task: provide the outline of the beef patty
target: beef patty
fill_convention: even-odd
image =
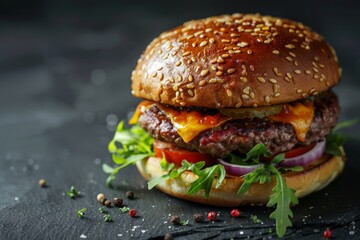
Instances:
[[[174,144],[179,147],[210,154],[216,157],[223,157],[232,152],[246,153],[258,143],[263,143],[269,150],[271,154],[275,154],[288,151],[298,145],[309,145],[315,142],[320,141],[327,135],[336,124],[337,118],[340,110],[337,97],[333,92],[329,91],[322,96],[314,100],[314,117],[310,129],[307,133],[306,138],[304,142],[299,141],[292,125],[286,123],[276,122],[268,118],[238,119],[230,120],[218,127],[206,130],[201,133],[188,143],[184,142],[173,126],[170,119],[158,108],[154,106],[142,113],[139,119],[139,123],[150,135],[156,139]]]

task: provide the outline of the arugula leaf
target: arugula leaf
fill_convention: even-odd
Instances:
[[[194,165],[191,166],[191,168],[192,172],[196,174],[199,178],[190,184],[190,187],[187,193],[189,194],[193,194],[199,192],[200,190],[204,190],[204,197],[208,199],[210,192],[215,176],[217,176],[217,178],[215,188],[218,188],[221,184],[225,178],[226,174],[226,172],[224,166],[220,164],[214,165],[201,170]]]
[[[262,223],[262,221],[256,216],[258,215],[251,215],[250,218],[253,222],[254,223]]]
[[[77,214],[78,218],[83,218],[85,213],[87,210],[87,208],[83,208],[79,210],[78,209]]]
[[[69,191],[66,192],[66,195],[73,199],[77,198],[75,197],[80,197],[80,194],[79,193],[74,186],[71,186]]]
[[[343,155],[341,149],[340,151],[340,147],[346,142],[346,137],[340,134],[337,134],[331,133],[326,136],[326,143],[325,152],[334,156],[341,156]]]
[[[123,207],[118,209],[120,210],[118,211],[121,211],[121,213],[125,213],[130,211],[130,208],[128,207]]]
[[[256,145],[247,153],[245,158],[241,158],[241,157],[234,154],[231,155],[231,163],[233,164],[244,165],[244,162],[247,162],[251,160],[254,163],[259,163],[260,157],[260,156],[269,157],[270,157],[270,153],[266,147],[263,143],[260,143]]]
[[[337,124],[332,130],[334,132],[344,128],[346,128],[356,124],[359,122],[359,118],[354,118],[356,119],[352,119],[338,123]]]
[[[277,183],[273,189],[273,193],[270,197],[268,204],[267,202],[267,207],[271,207],[276,205],[275,211],[271,213],[270,218],[276,219],[276,230],[279,237],[281,237],[285,235],[287,227],[291,227],[292,225],[290,218],[292,218],[293,214],[290,207],[290,204],[298,204],[298,200],[295,194],[295,190],[288,188],[288,187],[284,178],[278,169],[276,169],[273,165],[269,165],[269,168],[274,175],[276,179]]]
[[[111,167],[107,164],[103,164],[103,171],[109,175],[106,182],[109,187],[112,187],[112,183],[116,178],[116,174],[122,169],[146,158],[153,155],[153,151],[152,146],[153,140],[147,132],[137,125],[133,125],[130,129],[125,129],[123,120],[118,125],[116,132],[112,141],[109,143],[108,148],[109,152],[112,153],[112,158],[117,167]]]
[[[204,197],[208,199],[211,188],[214,180],[217,176],[215,188],[219,187],[225,178],[226,172],[223,165],[219,164],[209,167],[202,169],[206,163],[202,161],[192,164],[185,160],[183,160],[180,168],[174,169],[170,172],[148,182],[148,189],[151,189],[157,185],[169,179],[173,179],[179,177],[183,172],[187,171],[191,171],[198,176],[198,179],[191,183],[189,189],[187,193],[192,194],[196,193],[204,189]]]
[[[264,165],[243,176],[244,180],[243,184],[242,184],[237,193],[237,194],[242,195],[249,190],[252,184],[258,182],[259,182],[262,184],[266,182],[270,182],[271,181],[271,177],[269,169],[267,168],[265,164]]]

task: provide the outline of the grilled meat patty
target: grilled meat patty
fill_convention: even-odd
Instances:
[[[336,124],[337,118],[340,110],[338,100],[336,96],[333,92],[329,91],[322,97],[314,100],[314,117],[310,129],[307,134],[304,142],[299,141],[292,125],[286,123],[276,122],[268,118],[238,119],[230,120],[218,127],[206,130],[201,133],[188,143],[184,142],[173,126],[170,119],[165,115],[155,106],[151,107],[141,114],[139,121],[140,126],[147,130],[150,135],[156,139],[174,144],[179,147],[213,155],[215,157],[223,157],[233,152],[246,153],[257,144],[261,142],[269,149],[272,154],[289,151],[297,145],[308,145],[321,140],[327,135]]]

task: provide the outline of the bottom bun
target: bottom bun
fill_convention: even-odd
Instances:
[[[249,190],[244,195],[240,196],[236,193],[244,181],[243,177],[236,177],[228,174],[218,189],[215,188],[215,180],[208,199],[203,197],[203,191],[193,194],[187,194],[190,184],[197,179],[196,175],[190,171],[186,171],[177,178],[167,180],[155,186],[160,190],[175,197],[195,202],[217,206],[232,207],[249,204],[254,205],[263,205],[267,203],[274,187],[277,184],[275,178],[269,183],[262,184],[258,183],[253,184]],[[320,159],[308,166],[304,167],[304,171],[300,172],[291,172],[283,174],[289,188],[294,189],[298,198],[303,197],[311,193],[322,189],[335,179],[343,170],[345,163],[345,157],[332,156],[324,154]],[[148,181],[159,177],[167,173],[161,169],[160,164],[161,159],[156,157],[148,157],[150,158],[138,162],[137,167],[142,176]]]

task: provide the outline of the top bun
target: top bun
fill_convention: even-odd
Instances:
[[[328,90],[339,82],[340,74],[337,57],[332,47],[318,34],[302,24],[290,20],[259,15],[232,14],[191,21],[184,24],[174,29],[163,33],[152,41],[141,56],[135,69],[132,74],[132,94],[138,97],[169,105],[186,107],[194,106],[212,108],[226,108],[253,107],[271,105],[289,102],[315,95]]]

